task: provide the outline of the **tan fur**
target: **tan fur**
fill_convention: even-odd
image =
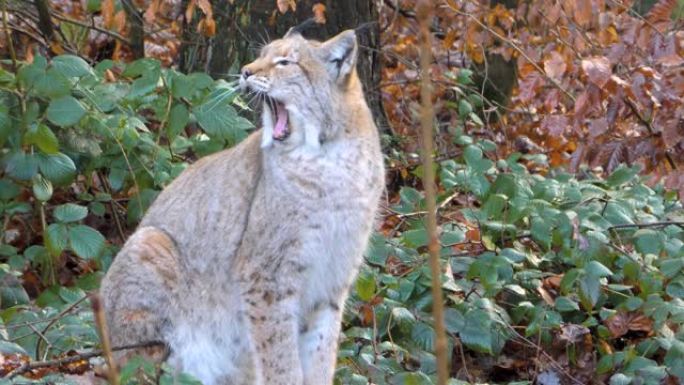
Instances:
[[[234,148],[199,160],[185,171],[159,195],[134,234],[120,251],[102,284],[102,294],[114,346],[160,339],[170,345],[169,363],[200,378],[206,385],[331,385],[344,300],[363,256],[383,184],[383,168],[378,135],[354,68],[357,49],[354,34],[348,31],[322,43],[308,41],[296,34],[273,42],[265,47],[259,59],[247,66],[243,85],[280,101],[288,110],[290,137],[275,141],[273,117],[265,105],[263,128]],[[293,63],[279,64],[278,57],[287,57]]]

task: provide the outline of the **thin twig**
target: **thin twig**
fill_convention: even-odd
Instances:
[[[43,328],[42,333],[44,334],[59,320],[74,309],[80,304],[88,298],[87,296],[83,296],[83,297],[76,301],[72,304],[63,310],[55,317],[51,319],[47,325]],[[41,344],[42,340],[38,339],[35,350],[36,350],[36,358],[38,359],[40,358]]]
[[[3,379],[11,379],[19,375],[38,368],[59,366],[104,355],[103,350],[93,350],[95,351],[86,352],[59,359],[48,360],[44,361],[37,361],[25,363],[7,374]],[[158,341],[150,341],[152,342],[147,342],[116,347],[111,348],[111,351],[118,351],[152,347],[163,346],[165,343]]]
[[[107,376],[110,385],[119,385],[119,381],[118,370],[113,355],[110,343],[109,333],[104,313],[104,310],[99,295],[95,294],[91,296],[91,303],[93,308],[95,321],[100,337],[103,355],[107,364]]]
[[[437,217],[435,175],[433,159],[433,126],[434,112],[432,102],[432,90],[429,76],[431,63],[431,41],[430,26],[433,8],[432,1],[424,0],[419,2],[416,8],[420,29],[420,44],[421,96],[422,155],[424,168],[423,183],[426,197],[428,244],[432,277],[432,285],[433,313],[435,332],[435,351],[437,371],[437,385],[446,385],[449,375],[446,331],[444,321],[444,305],[441,281],[440,246],[437,225]]]
[[[617,230],[615,229],[638,228],[662,227],[671,225],[678,226],[684,228],[684,221],[661,221],[659,222],[643,223],[629,224],[625,224],[615,225],[608,228],[608,231]]]
[[[653,126],[652,123],[641,114],[637,107],[629,98],[625,97],[623,99],[633,112],[641,123],[645,126],[651,135],[655,135],[656,131]],[[677,170],[677,166],[674,160],[671,156],[666,147],[664,154],[670,166],[673,170]]]
[[[542,68],[514,42],[501,35],[497,32],[482,22],[472,14],[464,12],[450,6],[451,9],[458,14],[471,18],[474,21],[481,27],[501,41],[509,45],[519,53],[524,58],[543,76],[557,88],[561,91],[574,102],[576,101],[576,97],[568,91],[556,80],[547,75],[543,68]]]
[[[8,17],[6,0],[2,0],[2,10],[3,14],[2,19],[3,26],[7,40],[8,48],[9,49],[12,62],[12,66],[13,72],[17,73],[16,72],[18,68],[17,63],[16,53],[14,47],[12,39],[12,35],[8,26],[7,16]]]
[[[118,233],[122,243],[126,242],[126,237],[117,210],[116,206],[117,202],[113,199],[112,194],[112,190],[106,177],[98,170],[97,175],[101,183],[105,190],[110,196],[110,209],[115,222]]]
[[[94,30],[107,35],[114,38],[127,45],[129,45],[128,39],[116,32],[107,29],[101,28],[93,24],[89,24],[78,20],[71,19],[54,12],[50,13],[55,19],[71,24]]]

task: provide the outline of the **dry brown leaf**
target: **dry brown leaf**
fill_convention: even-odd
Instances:
[[[114,26],[115,10],[115,0],[103,0],[101,4],[101,14],[103,18],[103,23],[105,28],[110,29]]]
[[[321,24],[325,24],[326,22],[326,9],[325,5],[321,3],[318,3],[313,5],[312,11],[314,15],[314,19],[316,23]]]
[[[114,18],[114,26],[117,32],[122,33],[124,32],[126,25],[126,19],[127,21],[125,10],[121,10],[116,13],[116,14]]]
[[[564,324],[560,326],[561,330],[561,334],[559,336],[560,339],[568,343],[576,343],[581,341],[583,336],[590,333],[590,330],[586,327],[582,325],[572,324]]]
[[[669,23],[671,20],[671,16],[678,4],[678,0],[661,0],[654,4],[646,16],[646,19],[650,22],[654,24],[663,23]]]
[[[161,3],[161,0],[152,0],[144,14],[144,18],[146,22],[152,24],[155,22],[157,14],[159,11]]]
[[[577,23],[582,26],[588,26],[592,19],[593,12],[592,1],[590,0],[578,0],[573,2],[575,7],[574,11],[574,18]]]
[[[212,19],[213,19],[213,11],[211,3],[207,0],[197,0],[197,4],[207,18]]]
[[[551,78],[555,80],[560,80],[565,73],[567,68],[566,62],[563,56],[559,52],[555,51],[551,51],[549,55],[544,61],[544,70],[547,75]]]
[[[556,136],[560,136],[565,132],[569,125],[569,120],[566,116],[560,115],[547,115],[542,121],[541,128],[547,132],[551,135]]]
[[[188,21],[192,20],[193,18],[196,6],[196,0],[190,0],[187,7],[185,11],[185,19]]]
[[[611,67],[609,59],[603,56],[581,60],[581,67],[591,83],[595,84],[598,88],[604,87],[611,77],[612,73]]]
[[[630,331],[640,331],[649,334],[653,333],[653,321],[648,317],[640,313],[628,313],[620,312],[608,318],[604,321],[604,325],[608,328],[614,338],[620,337],[626,334]]]
[[[294,0],[277,0],[276,5],[278,11],[282,14],[284,14],[288,12],[288,10],[296,11],[296,1]]]

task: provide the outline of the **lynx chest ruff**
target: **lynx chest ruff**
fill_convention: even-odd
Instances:
[[[192,165],[158,196],[135,233],[122,248],[104,279],[101,292],[114,346],[161,340],[168,346],[167,361],[179,370],[194,375],[208,385],[328,385],[332,383],[343,304],[362,259],[385,181],[378,136],[355,71],[357,48],[354,32],[347,31],[325,42],[308,41],[294,31],[264,47],[259,58],[242,69],[241,86],[263,100],[262,129],[232,149],[204,158]]]

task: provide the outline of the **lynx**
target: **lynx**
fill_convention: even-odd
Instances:
[[[354,31],[346,31],[324,42],[308,40],[294,31],[264,47],[256,60],[242,68],[240,85],[263,98],[262,128],[231,149],[201,159],[187,169],[161,193],[115,259],[102,284],[101,293],[113,346],[160,340],[168,346],[166,359],[171,365],[200,379],[206,385],[328,385],[332,383],[343,307],[366,246],[384,184],[384,170],[378,135],[355,69],[358,48]]]

